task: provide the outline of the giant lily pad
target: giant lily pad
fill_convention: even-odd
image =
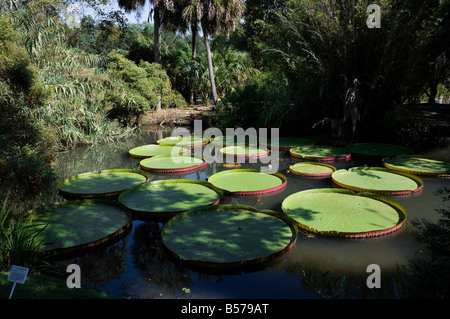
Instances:
[[[345,159],[345,160],[349,159],[351,155],[350,152],[345,149],[337,147],[327,146],[322,146],[316,145],[314,146],[296,147],[290,149],[290,155],[294,157],[312,160],[327,161],[331,161]]]
[[[321,163],[313,162],[301,162],[290,166],[289,169],[290,172],[296,175],[307,177],[321,177],[323,178],[330,177],[335,170],[337,169],[333,166]]]
[[[111,200],[78,200],[76,201],[68,201],[61,204],[54,205],[50,209],[40,213],[33,213],[28,216],[26,220],[27,228],[31,235],[37,234],[34,242],[41,243],[39,249],[43,252],[62,253],[71,252],[75,250],[83,249],[97,245],[113,239],[129,230],[131,226],[131,218],[117,203]]]
[[[343,169],[337,171],[332,174],[332,179],[335,184],[341,187],[357,191],[363,191],[384,194],[397,194],[395,195],[407,194],[419,191],[423,186],[423,181],[416,176],[409,174],[392,171],[385,168],[375,167],[355,167],[347,170]]]
[[[296,222],[302,228],[308,231],[322,235],[346,237],[352,238],[377,236],[389,233],[399,229],[404,223],[406,219],[406,212],[401,205],[383,196],[371,193],[354,193],[353,191],[342,189],[316,189],[295,193],[287,197],[282,203],[282,210]]]
[[[216,187],[223,190],[224,192],[233,194],[234,195],[254,195],[274,192],[282,189],[286,184],[286,180],[285,176],[279,173],[271,174],[263,173],[253,169],[236,169],[219,172],[209,177],[208,181]]]
[[[83,173],[66,179],[59,184],[59,191],[63,196],[74,199],[75,198],[99,198],[114,197],[119,195],[123,191],[141,184],[147,181],[149,177],[148,173],[139,170],[125,169],[114,169],[110,170],[100,170],[95,172]]]
[[[197,266],[243,268],[272,259],[285,252],[294,245],[296,240],[297,230],[294,224],[289,221],[283,214],[272,211],[258,211],[253,207],[241,205],[218,205],[187,211],[172,218],[162,229],[162,240],[164,245],[173,256],[180,260]]]
[[[184,211],[209,205],[214,205],[218,203],[222,195],[222,191],[214,188],[212,184],[203,181],[183,179],[173,179],[169,180],[164,180],[147,183],[124,192],[119,196],[118,201],[133,212],[139,216],[150,217],[169,217]]]
[[[384,166],[390,169],[399,171],[418,175],[435,176],[445,175],[448,176],[450,175],[450,161],[423,156],[417,155],[400,155],[393,158],[384,158],[383,161]]]
[[[269,150],[265,148],[259,147],[237,145],[235,146],[228,146],[220,149],[220,153],[225,156],[229,155],[240,158],[258,158],[265,157],[269,154]]]
[[[186,155],[178,156],[163,155],[144,159],[140,163],[140,167],[145,170],[150,171],[162,173],[174,173],[191,171],[199,169],[204,167],[208,164],[206,161],[200,158],[192,156],[184,156]]]
[[[157,140],[157,144],[160,145],[178,146],[195,147],[203,146],[209,143],[209,140],[201,137],[195,136],[170,136],[172,137],[168,137],[161,139]]]
[[[168,155],[177,155],[188,154],[192,151],[184,147],[168,145],[160,145],[151,144],[147,145],[136,147],[129,150],[129,156],[137,158],[146,158],[155,156]]]
[[[392,144],[378,143],[356,143],[351,145],[347,146],[347,149],[353,154],[361,156],[374,157],[390,157],[400,155],[413,154],[413,149],[404,146]]]
[[[307,138],[285,137],[281,137],[278,139],[269,139],[268,142],[268,147],[271,148],[277,145],[279,149],[289,149],[298,147],[313,146],[315,143],[315,141],[311,139]]]

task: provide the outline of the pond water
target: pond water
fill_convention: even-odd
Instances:
[[[441,216],[434,210],[447,207],[447,203],[434,193],[437,189],[450,186],[450,180],[423,176],[424,188],[419,194],[391,198],[403,205],[407,212],[407,222],[400,230],[385,236],[363,239],[341,239],[320,237],[301,232],[294,247],[278,258],[251,271],[235,273],[210,273],[189,268],[170,259],[162,247],[160,233],[164,222],[134,220],[130,232],[123,238],[108,246],[94,249],[57,261],[58,266],[79,263],[82,274],[82,287],[91,288],[110,294],[118,298],[166,299],[183,298],[217,299],[222,298],[240,299],[247,298],[291,299],[335,297],[378,298],[394,298],[399,296],[399,288],[395,277],[399,266],[408,264],[410,258],[427,257],[428,253],[424,245],[416,240],[411,220],[424,218],[435,223]],[[139,159],[128,157],[128,150],[134,147],[149,144],[155,144],[157,139],[170,136],[172,131],[159,129],[141,133],[136,136],[106,145],[81,148],[59,155],[55,169],[61,179],[85,172],[120,168],[139,169]],[[226,196],[221,200],[223,204],[235,203],[253,206],[258,209],[270,209],[281,211],[281,202],[289,195],[303,190],[332,187],[330,179],[307,179],[288,173],[288,166],[303,160],[290,157],[288,153],[280,151],[279,171],[287,177],[287,186],[281,193],[263,197],[251,197]],[[207,168],[190,174],[174,176],[151,173],[151,180],[178,178],[205,180],[214,173],[225,169],[219,164],[208,164]],[[368,275],[367,267],[371,264],[378,264],[381,270],[381,289],[368,289],[366,282]],[[338,169],[364,165],[381,165],[379,161],[353,157],[350,161],[337,161],[329,163]],[[450,147],[428,151],[427,154],[442,157],[450,155]],[[244,163],[241,168],[258,168],[262,163]],[[344,283],[341,290],[338,283]]]

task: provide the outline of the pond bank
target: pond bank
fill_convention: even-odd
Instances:
[[[147,112],[141,117],[140,122],[145,130],[145,127],[164,126],[190,126],[196,120],[208,121],[212,114],[213,110],[213,106],[197,105],[199,106],[191,106],[187,108],[171,108],[163,109],[157,112],[155,111],[151,111]]]

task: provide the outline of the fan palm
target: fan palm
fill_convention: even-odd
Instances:
[[[199,23],[201,26],[206,49],[209,77],[211,86],[213,102],[216,104],[218,99],[217,91],[215,82],[214,73],[209,37],[214,35],[220,30],[224,32],[228,38],[228,36],[231,31],[233,31],[237,23],[242,16],[245,10],[245,2],[242,0],[184,0],[185,4],[183,12],[183,17],[190,23],[193,34],[193,41],[195,41],[194,30],[195,34]],[[195,43],[193,43],[193,48],[195,47]]]

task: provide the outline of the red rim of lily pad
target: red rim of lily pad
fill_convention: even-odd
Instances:
[[[256,158],[260,158],[267,157],[270,151],[266,148],[249,146],[237,145],[233,146],[228,146],[224,147],[219,150],[220,154],[224,156],[228,156],[230,155],[235,157],[233,158],[246,158],[244,159],[252,158],[252,159]],[[250,154],[246,151],[250,151],[254,149],[258,153]],[[238,150],[242,149],[246,150],[243,153]]]
[[[228,170],[217,173],[209,177],[208,181],[216,187],[223,190],[225,194],[240,196],[271,195],[277,193],[285,188],[287,181],[286,177],[282,174],[277,172],[272,174],[264,173],[254,169],[231,169],[233,170]],[[262,176],[266,179],[271,179],[271,185],[267,187],[261,187],[261,183],[254,187],[250,186],[254,190],[236,190],[234,186],[223,185],[216,180],[227,176],[228,178],[235,177],[242,173],[246,173],[255,174],[255,176]],[[242,186],[242,183],[248,182],[250,180],[248,178],[244,181],[238,182],[239,186]]]
[[[348,189],[359,192],[368,192],[380,194],[385,195],[406,195],[419,192],[423,189],[423,181],[418,177],[414,175],[407,173],[396,171],[391,170],[386,168],[376,167],[354,167],[347,170],[343,169],[336,171],[332,174],[332,180],[334,184],[340,187]],[[383,173],[388,176],[398,177],[403,180],[406,178],[413,182],[416,185],[412,188],[408,189],[395,189],[394,187],[390,189],[384,189],[373,187],[358,185],[352,185],[349,183],[347,184],[339,179],[339,175],[344,174],[350,173],[355,172],[358,174],[369,176],[377,174],[379,172]],[[388,183],[391,185],[395,185],[395,181]],[[377,182],[381,177],[376,177]]]
[[[180,155],[187,154],[191,153],[191,149],[189,149],[185,147],[182,147],[169,145],[147,144],[149,145],[145,145],[133,148],[128,152],[131,157],[136,158],[140,158],[142,159],[155,156],[167,155],[171,155],[171,153],[166,153],[160,154],[159,155],[157,151],[152,154],[152,150],[163,150],[161,149],[170,150],[170,152],[172,152],[174,148],[179,148],[179,152],[176,154]]]
[[[282,203],[282,210],[301,228],[309,232],[325,236],[351,238],[363,238],[379,236],[391,233],[401,228],[406,222],[406,211],[402,205],[388,198],[378,194],[362,192],[357,193],[351,190],[345,189],[341,189],[326,188],[302,191],[288,196]],[[373,214],[378,211],[381,217],[376,220]],[[381,221],[386,224],[381,226]],[[335,214],[339,214],[336,218]]]
[[[289,170],[292,174],[305,177],[326,178],[331,177],[332,173],[336,171],[336,169],[334,166],[322,163],[310,162],[302,162],[289,166]],[[326,172],[320,173],[308,172],[308,170],[301,171],[301,167],[304,166],[307,170],[307,166],[315,166],[319,168],[323,168],[328,171]]]
[[[176,260],[195,267],[214,270],[247,269],[274,259],[283,254],[295,245],[297,238],[297,225],[283,213],[270,210],[258,210],[252,206],[242,205],[217,205],[192,210],[179,214],[168,221],[161,231],[162,241],[167,253]],[[186,233],[180,231],[187,227]],[[176,227],[181,228],[173,231]]]

